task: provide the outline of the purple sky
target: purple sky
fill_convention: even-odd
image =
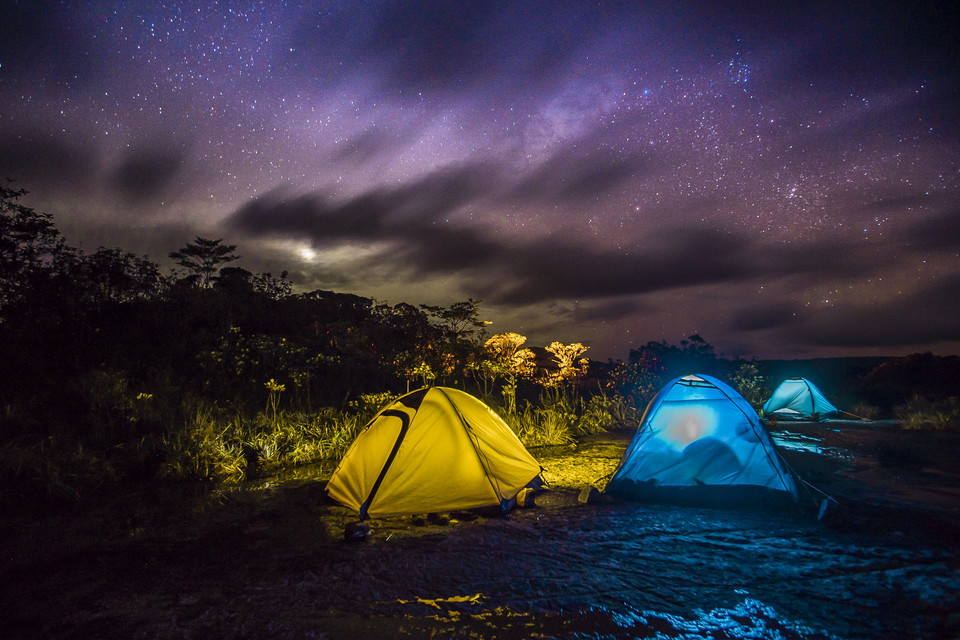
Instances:
[[[725,356],[790,357],[960,352],[960,65],[957,3],[399,2],[64,2],[6,1],[0,26],[0,175],[31,192],[24,203],[51,214],[69,243],[91,252],[99,246],[120,247],[169,266],[166,255],[199,235],[237,244],[242,266],[254,272],[287,270],[298,290],[326,289],[368,296],[387,303],[442,304],[476,298],[493,331],[522,332],[532,344],[580,341],[591,346],[590,357],[622,359],[649,340],[678,341],[697,331]]]

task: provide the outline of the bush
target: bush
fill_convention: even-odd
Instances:
[[[851,406],[848,413],[861,419],[868,420],[874,420],[878,419],[880,412],[879,408],[867,403],[861,402]]]
[[[553,408],[533,408],[528,401],[523,411],[506,414],[505,421],[513,430],[524,445],[529,446],[566,444],[573,439],[570,433],[570,414]]]
[[[905,404],[895,408],[894,413],[907,429],[937,429],[956,428],[960,427],[960,404],[955,396],[939,402],[932,401],[915,394],[912,399]]]

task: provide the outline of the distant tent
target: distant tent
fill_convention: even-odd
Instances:
[[[699,374],[679,377],[666,384],[647,406],[638,429],[606,489],[607,494],[620,498],[713,505],[760,505],[797,500],[797,488],[794,480],[778,456],[773,443],[755,411],[743,397],[728,385],[711,376]]]
[[[799,377],[783,381],[764,405],[763,410],[764,417],[770,419],[803,420],[816,420],[838,416],[839,411],[811,381]]]
[[[541,467],[527,451],[512,430],[485,404],[467,393],[451,388],[435,387],[418,390],[403,396],[378,413],[353,442],[328,483],[326,490],[329,496],[359,513],[361,519],[507,505],[522,488],[539,478]]]

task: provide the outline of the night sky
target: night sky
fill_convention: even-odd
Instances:
[[[583,341],[594,359],[626,359],[630,349],[652,340],[674,343],[697,331],[723,355],[765,358],[960,352],[960,70],[957,2],[703,2],[210,2],[6,1],[0,18],[0,176],[31,192],[23,203],[51,214],[69,243],[90,252],[100,246],[119,247],[172,267],[166,255],[200,235],[238,245],[239,265],[254,272],[287,270],[298,291],[325,289],[371,297],[383,302],[446,305],[473,297],[494,331],[517,331],[531,344]]]

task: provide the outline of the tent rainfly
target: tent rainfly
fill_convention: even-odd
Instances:
[[[505,509],[522,489],[538,480],[541,468],[512,431],[488,406],[468,393],[450,388],[435,387],[422,389],[404,395],[378,413],[352,443],[328,483],[326,490],[329,496],[359,513],[361,519],[499,506]]]
[[[799,377],[785,380],[780,384],[763,406],[763,418],[772,419],[816,421],[837,416],[839,411],[824,395],[817,386],[808,380]]]
[[[795,481],[778,455],[771,437],[763,426],[757,413],[742,396],[725,383],[713,377],[701,374],[679,377],[666,384],[647,406],[638,429],[606,489],[607,494],[625,499],[721,506],[760,506],[796,502],[798,495]]]

